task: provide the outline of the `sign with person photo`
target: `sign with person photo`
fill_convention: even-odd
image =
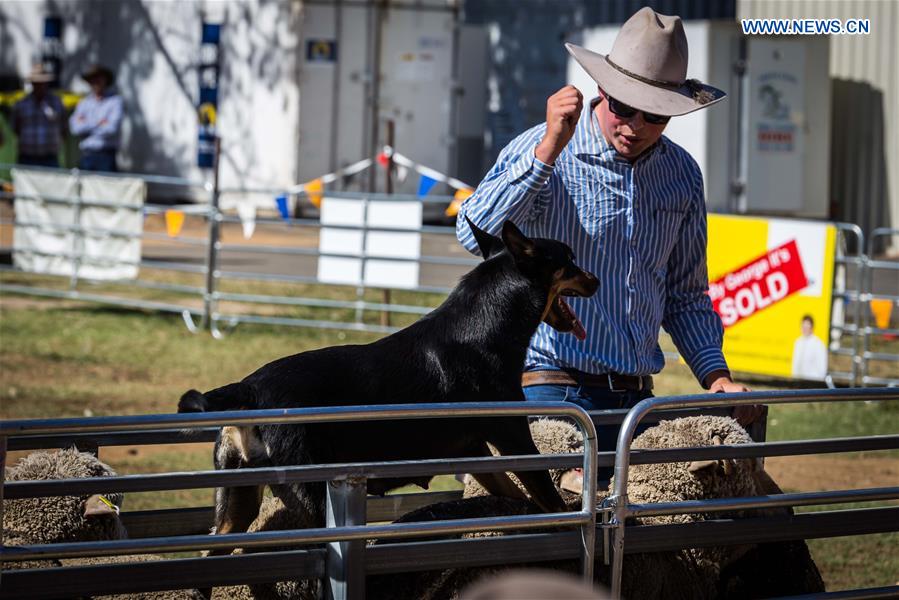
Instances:
[[[709,295],[725,329],[724,350],[730,367],[737,371],[812,380],[824,380],[826,376],[833,283],[836,230],[832,224],[811,221],[741,217],[709,214],[708,266],[710,286]]]

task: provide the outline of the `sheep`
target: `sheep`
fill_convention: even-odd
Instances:
[[[530,422],[531,433],[534,443],[541,454],[558,454],[583,452],[583,438],[579,429],[570,422],[557,419],[542,418]],[[580,494],[574,494],[562,486],[562,479],[572,470],[566,469],[551,469],[550,474],[553,481],[566,504]],[[488,495],[487,491],[470,475],[466,477],[463,498],[469,498]],[[507,473],[511,480],[527,495],[526,489],[512,473]],[[500,454],[491,446],[491,452],[495,457]]]
[[[3,544],[13,546],[126,539],[127,532],[118,514],[124,498],[119,492],[91,495],[15,499],[4,501],[3,520]],[[23,458],[7,472],[7,481],[44,480],[116,476],[115,471],[93,455],[73,448],[52,452],[34,452]],[[151,555],[126,555],[124,556],[32,561],[4,563],[3,569],[22,569],[93,565],[164,560],[160,557]],[[141,598],[156,600],[194,600],[200,597],[195,590],[175,590],[140,594]],[[133,598],[133,594],[94,596],[110,600]]]
[[[106,494],[90,496],[65,496],[8,500],[4,502],[3,521],[4,536],[21,540],[28,544],[48,544],[65,542],[110,540],[126,538],[127,534],[115,507],[121,506],[123,494]],[[7,481],[40,480],[114,476],[115,472],[91,454],[79,452],[75,448],[56,452],[37,452],[29,454],[8,470]]]
[[[319,596],[320,581],[313,579],[307,580],[292,580],[273,583],[223,587],[213,589],[212,600],[316,600]],[[292,506],[288,508],[280,498],[266,497],[261,504],[258,516],[250,526],[247,532],[299,529],[314,527],[312,516],[301,506]],[[244,550],[238,549],[234,553],[241,554]],[[269,551],[276,550],[272,548],[265,548]]]
[[[627,598],[707,598],[789,593],[795,594],[824,591],[823,583],[803,541],[761,546],[735,546],[628,555],[622,579],[623,593]],[[722,459],[716,460],[631,466],[629,473],[628,498],[633,504],[721,497],[750,496],[775,493],[776,487],[756,459]],[[632,446],[636,449],[690,447],[748,443],[751,439],[735,420],[723,417],[701,416],[664,421],[637,437]],[[455,598],[464,586],[483,574],[500,571],[501,566],[471,569],[454,569],[401,576],[392,582],[388,579],[375,579],[370,598]],[[403,521],[522,514],[537,510],[525,501],[495,498],[491,503],[484,497],[470,497],[465,500],[426,507],[403,517]],[[646,524],[691,522],[727,516],[735,518],[758,515],[761,511],[734,511],[730,513],[707,513],[641,518],[636,522]],[[599,560],[595,566],[596,582],[608,583],[609,571]],[[761,585],[755,571],[763,562],[766,568],[765,587]],[[573,570],[576,565],[570,561],[550,565],[563,570]],[[564,423],[571,430],[560,435],[564,441],[576,428]],[[772,554],[783,557],[781,562],[766,560]],[[472,486],[465,493],[469,496],[478,490]],[[798,579],[790,574],[798,570],[802,575]],[[776,509],[768,512],[778,514],[786,509]],[[571,507],[577,506],[577,500],[569,500]]]

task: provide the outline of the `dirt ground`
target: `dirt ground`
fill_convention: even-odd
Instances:
[[[827,455],[807,456],[772,457],[765,460],[765,469],[784,490],[813,491],[895,486],[899,480],[899,460],[893,457],[851,457]]]

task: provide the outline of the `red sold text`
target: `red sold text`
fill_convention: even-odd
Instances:
[[[732,326],[740,321],[753,315],[802,290],[808,283],[796,242],[793,240],[771,250],[710,283],[709,294],[715,310],[719,315],[725,328]]]

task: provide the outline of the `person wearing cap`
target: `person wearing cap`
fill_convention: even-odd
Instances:
[[[79,168],[91,171],[102,171],[113,172],[117,171],[116,154],[120,141],[120,130],[123,114],[123,102],[121,96],[113,89],[114,75],[112,71],[99,65],[94,65],[82,74],[82,78],[90,85],[92,91],[79,102],[69,121],[70,131],[82,139],[79,143],[80,153]]]
[[[46,70],[43,65],[39,64],[34,66],[27,79],[31,86],[31,92],[15,104],[13,111],[13,126],[18,142],[18,163],[24,165],[51,167],[59,167],[59,152],[62,140],[65,134],[66,124],[63,104],[58,96],[50,92],[50,85],[54,80],[53,74]]]
[[[599,277],[598,293],[589,298],[565,298],[580,320],[571,336],[541,323],[529,346],[522,381],[527,400],[572,401],[589,410],[627,408],[652,395],[652,376],[664,367],[665,359],[657,339],[664,326],[702,387],[714,392],[749,391],[732,379],[722,352],[723,327],[709,300],[706,261],[706,213],[702,173],[693,158],[682,148],[662,135],[669,118],[712,107],[726,96],[721,90],[687,78],[687,41],[680,17],[659,14],[647,7],[638,11],[622,26],[608,56],[566,43],[567,50],[598,84],[598,95],[586,104],[577,88],[567,85],[547,100],[546,122],[522,133],[505,148],[474,194],[461,205],[456,236],[469,251],[477,252],[477,244],[463,216],[495,235],[509,219],[530,236],[558,239],[570,245],[579,265]],[[758,417],[759,407],[740,407],[734,414],[744,425]],[[605,449],[614,449],[615,429],[599,433]]]

